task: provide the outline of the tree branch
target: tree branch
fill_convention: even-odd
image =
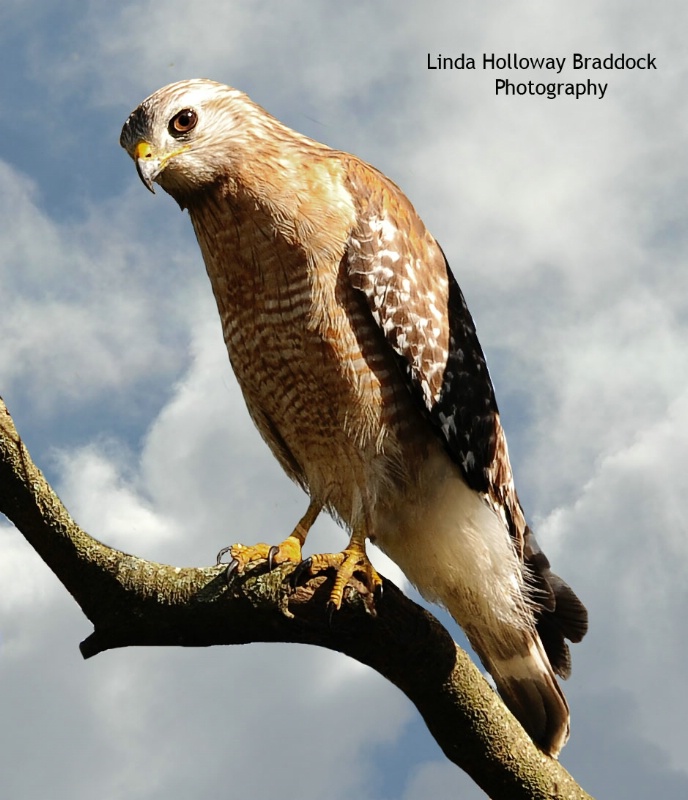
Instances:
[[[416,706],[447,757],[467,772],[492,799],[591,800],[564,768],[536,748],[467,656],[433,616],[407,598],[388,580],[374,608],[363,586],[347,595],[341,610],[330,620],[327,608],[330,581],[323,575],[292,585],[292,565],[283,565],[270,572],[254,568],[226,583],[224,567],[180,568],[147,561],[113,549],[97,541],[78,527],[31,459],[4,404],[0,398],[0,509],[16,526],[68,590],[95,628],[79,648],[86,659],[109,649],[137,645],[201,646],[258,642],[293,642],[317,645],[346,654],[379,672],[404,692]]]

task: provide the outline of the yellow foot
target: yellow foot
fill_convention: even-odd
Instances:
[[[240,544],[235,544],[222,549],[217,555],[217,565],[223,563],[222,558],[229,553],[230,559],[227,564],[227,575],[228,579],[235,573],[242,574],[248,566],[261,561],[267,561],[270,571],[278,564],[289,562],[296,564],[300,564],[302,560],[300,540],[296,536],[291,535],[277,546],[261,543],[251,546],[247,546]]]
[[[364,550],[354,547],[335,554],[319,554],[313,556],[304,563],[310,573],[315,574],[330,568],[334,568],[336,572],[334,585],[330,595],[329,604],[332,610],[340,610],[345,587],[350,584],[354,576],[360,580],[368,590],[371,600],[375,595],[376,591],[382,586],[382,580],[370,562]]]

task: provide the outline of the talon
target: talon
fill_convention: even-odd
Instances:
[[[226,571],[225,575],[227,583],[230,583],[233,576],[237,570],[239,566],[239,561],[233,557],[232,560],[228,562]]]
[[[311,501],[305,515],[300,520],[291,534],[277,546],[260,543],[250,546],[235,544],[224,548],[217,554],[216,565],[222,564],[222,558],[228,553],[232,556],[227,569],[228,581],[236,571],[241,574],[248,568],[260,562],[267,562],[268,570],[272,571],[277,565],[288,563],[301,566],[302,560],[301,549],[310,528],[321,509],[321,505],[316,501]],[[296,579],[302,574],[298,572]]]
[[[310,567],[311,573],[317,573],[331,568],[335,570],[335,579],[330,596],[329,605],[335,612],[341,608],[345,589],[354,581],[363,583],[369,594],[369,600],[374,600],[381,583],[381,579],[368,559],[364,549],[355,541],[350,547],[338,554],[320,554],[313,557]]]
[[[273,546],[264,543],[248,546],[240,544],[235,544],[222,549],[218,554],[217,563],[222,564],[221,558],[229,553],[231,557],[228,570],[228,578],[236,572],[243,574],[245,570],[253,568],[262,564],[267,566],[268,570],[273,570],[277,565],[290,562],[296,564],[300,563],[301,557],[300,542],[292,535],[279,545]]]
[[[292,587],[295,588],[303,574],[310,571],[312,566],[313,560],[310,556],[297,565],[289,577]]]
[[[268,566],[268,570],[271,571],[274,569],[275,563],[275,559],[279,552],[279,548],[276,546],[272,546],[268,552],[267,558]]]

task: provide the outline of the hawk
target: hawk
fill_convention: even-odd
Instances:
[[[554,674],[566,679],[571,671],[567,640],[579,642],[588,627],[586,609],[566,583],[554,573],[529,528],[515,490],[506,441],[485,359],[465,300],[442,251],[402,191],[388,178],[353,155],[331,149],[288,128],[236,89],[207,80],[188,80],[160,88],[129,115],[120,138],[148,190],[157,182],[190,215],[216,299],[228,353],[252,419],[285,472],[305,490],[311,500],[306,513],[281,545],[231,546],[231,567],[241,570],[256,560],[302,562],[301,548],[316,517],[325,509],[350,531],[350,542],[341,553],[312,556],[310,570],[336,569],[330,604],[337,609],[354,574],[373,592],[381,581],[365,554],[366,538],[386,552],[426,599],[445,606],[464,631],[507,705],[541,749],[555,757],[569,736],[569,708]]]

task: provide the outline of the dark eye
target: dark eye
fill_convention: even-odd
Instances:
[[[197,113],[192,109],[183,109],[174,116],[170,121],[168,128],[170,134],[176,137],[189,132],[196,126],[198,119]]]

